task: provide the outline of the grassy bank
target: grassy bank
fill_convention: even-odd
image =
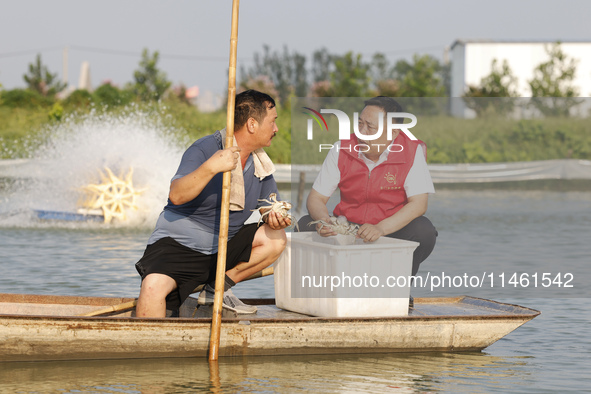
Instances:
[[[496,119],[462,119],[440,116],[420,118],[416,127],[412,129],[412,133],[428,145],[428,159],[430,163],[472,163],[541,160],[566,158],[591,159],[591,120],[578,118],[557,118],[526,120]],[[68,107],[54,104],[50,106],[37,106],[32,108],[0,106],[0,158],[4,159],[34,156],[35,148],[51,137],[43,131],[56,126],[66,118],[87,115],[92,111],[116,115],[131,109],[123,106],[107,108],[90,105]],[[172,101],[158,103],[133,105],[132,110],[144,111],[158,117],[164,124],[177,130],[180,137],[191,141],[224,127],[226,116],[225,110],[206,114],[184,103]],[[294,141],[292,147],[291,130],[291,109],[279,107],[278,124],[280,131],[267,152],[276,163],[290,163],[292,151],[299,153],[309,147]],[[320,162],[324,155],[310,154],[311,161]]]
[[[37,145],[36,140],[40,132],[49,122],[47,112],[38,109],[22,108],[12,108],[0,106],[0,159],[15,158],[26,157],[31,150]]]
[[[558,159],[568,158],[591,159],[591,123],[589,119],[573,118],[555,118],[520,120],[504,119],[462,119],[447,117],[424,117],[413,130],[415,135],[427,143],[430,163],[471,163],[504,162]]]

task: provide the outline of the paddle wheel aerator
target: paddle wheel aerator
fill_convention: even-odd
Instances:
[[[135,189],[132,182],[133,172],[133,168],[130,168],[127,174],[122,173],[117,177],[110,168],[105,167],[105,173],[99,170],[101,183],[97,184],[90,184],[83,187],[82,190],[85,194],[85,198],[81,202],[78,212],[84,214],[102,214],[105,223],[110,223],[112,219],[126,220],[128,210],[138,210],[137,201],[138,196],[143,193],[144,189]]]

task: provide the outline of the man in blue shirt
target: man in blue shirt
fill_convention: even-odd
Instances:
[[[286,247],[286,237],[283,229],[291,224],[290,220],[274,212],[265,215],[265,223],[260,227],[255,224],[243,225],[254,209],[260,206],[260,199],[267,199],[271,193],[277,193],[277,187],[272,174],[274,167],[262,148],[270,146],[272,139],[278,131],[276,123],[277,113],[274,100],[266,94],[251,90],[236,95],[235,108],[234,146],[224,149],[225,129],[200,139],[187,149],[171,182],[168,203],[161,214],[143,256],[135,266],[143,279],[136,311],[136,316],[151,317],[164,317],[169,309],[173,316],[182,303],[199,284],[207,284],[197,301],[201,304],[211,304],[213,300],[217,254],[223,172],[232,170],[229,225],[224,300],[224,307],[240,313],[256,313],[256,307],[244,304],[232,294],[230,289],[233,285],[272,264]]]

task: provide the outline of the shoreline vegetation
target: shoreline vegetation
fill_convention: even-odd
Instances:
[[[507,162],[572,158],[591,160],[591,123],[589,117],[552,117],[516,120],[501,116],[479,117],[472,119],[464,119],[443,115],[419,116],[419,122],[412,130],[413,134],[426,143],[428,148],[428,163],[435,164]],[[75,121],[90,116],[120,116],[133,111],[152,116],[167,127],[175,130],[180,144],[193,141],[224,127],[226,114],[224,109],[213,112],[201,112],[194,106],[173,98],[150,102],[117,101],[118,105],[96,102],[88,92],[83,91],[87,94],[71,94],[65,101],[53,100],[36,101],[28,96],[26,105],[8,105],[5,95],[0,96],[3,100],[0,104],[0,159],[34,158],[36,149],[52,137],[49,132],[59,126],[60,122]],[[299,163],[301,149],[309,150],[304,141],[294,141],[292,147],[291,128],[291,107],[278,105],[278,125],[280,130],[267,152],[274,162],[282,164],[292,163],[292,152],[298,152]],[[323,155],[309,154],[309,164],[317,164]]]
[[[499,63],[495,58],[491,65],[491,73],[476,86],[469,86],[462,98],[450,98],[451,68],[431,56],[415,54],[410,62],[402,59],[393,64],[382,53],[376,53],[369,61],[352,52],[341,55],[331,53],[324,48],[317,50],[307,64],[305,55],[287,50],[275,51],[264,45],[262,54],[255,54],[255,65],[243,70],[239,90],[254,89],[270,94],[278,104],[278,133],[267,153],[278,164],[320,164],[325,156],[324,151],[319,154],[317,143],[328,144],[339,139],[328,133],[318,135],[320,141],[306,141],[304,132],[297,130],[292,134],[292,119],[296,127],[306,127],[292,110],[291,102],[297,103],[296,97],[332,98],[334,103],[343,103],[342,98],[385,96],[397,98],[406,112],[413,113],[419,120],[412,133],[427,144],[429,164],[485,163],[561,159],[591,159],[590,102],[577,96],[581,93],[573,83],[577,63],[563,52],[560,42],[546,46],[548,59],[533,70],[534,78],[528,81],[532,98],[517,98],[516,79],[507,62]],[[203,113],[191,101],[198,93],[182,84],[174,86],[158,66],[159,53],[144,49],[137,69],[133,73],[133,80],[120,88],[106,80],[93,92],[82,89],[72,91],[42,64],[40,53],[23,77],[28,86],[24,89],[0,90],[0,159],[33,158],[36,150],[51,139],[51,134],[60,128],[60,122],[78,123],[89,117],[120,117],[124,122],[126,114],[137,114],[169,129],[180,146],[225,127],[226,109]],[[450,108],[468,107],[476,117],[470,119],[449,116]],[[525,117],[517,120],[515,113]]]

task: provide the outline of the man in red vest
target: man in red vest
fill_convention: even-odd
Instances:
[[[386,132],[382,130],[381,136],[376,139],[363,140],[352,133],[350,139],[337,142],[329,152],[307,200],[309,215],[300,220],[299,228],[305,232],[309,222],[315,220],[331,221],[327,203],[334,190],[339,189],[341,200],[334,210],[333,216],[345,216],[349,222],[360,224],[357,236],[367,242],[373,242],[383,236],[419,242],[413,256],[412,275],[416,275],[420,264],[429,256],[435,245],[437,232],[431,221],[424,216],[428,205],[428,194],[435,192],[426,162],[426,146],[422,141],[412,140],[400,130],[393,130],[390,141]],[[382,125],[386,125],[387,113],[402,112],[401,106],[392,98],[380,96],[365,101],[365,106],[359,117],[358,130],[361,135],[374,136],[379,130],[379,116],[385,117]],[[317,224],[316,229],[321,236],[331,236],[337,234],[328,227]]]

